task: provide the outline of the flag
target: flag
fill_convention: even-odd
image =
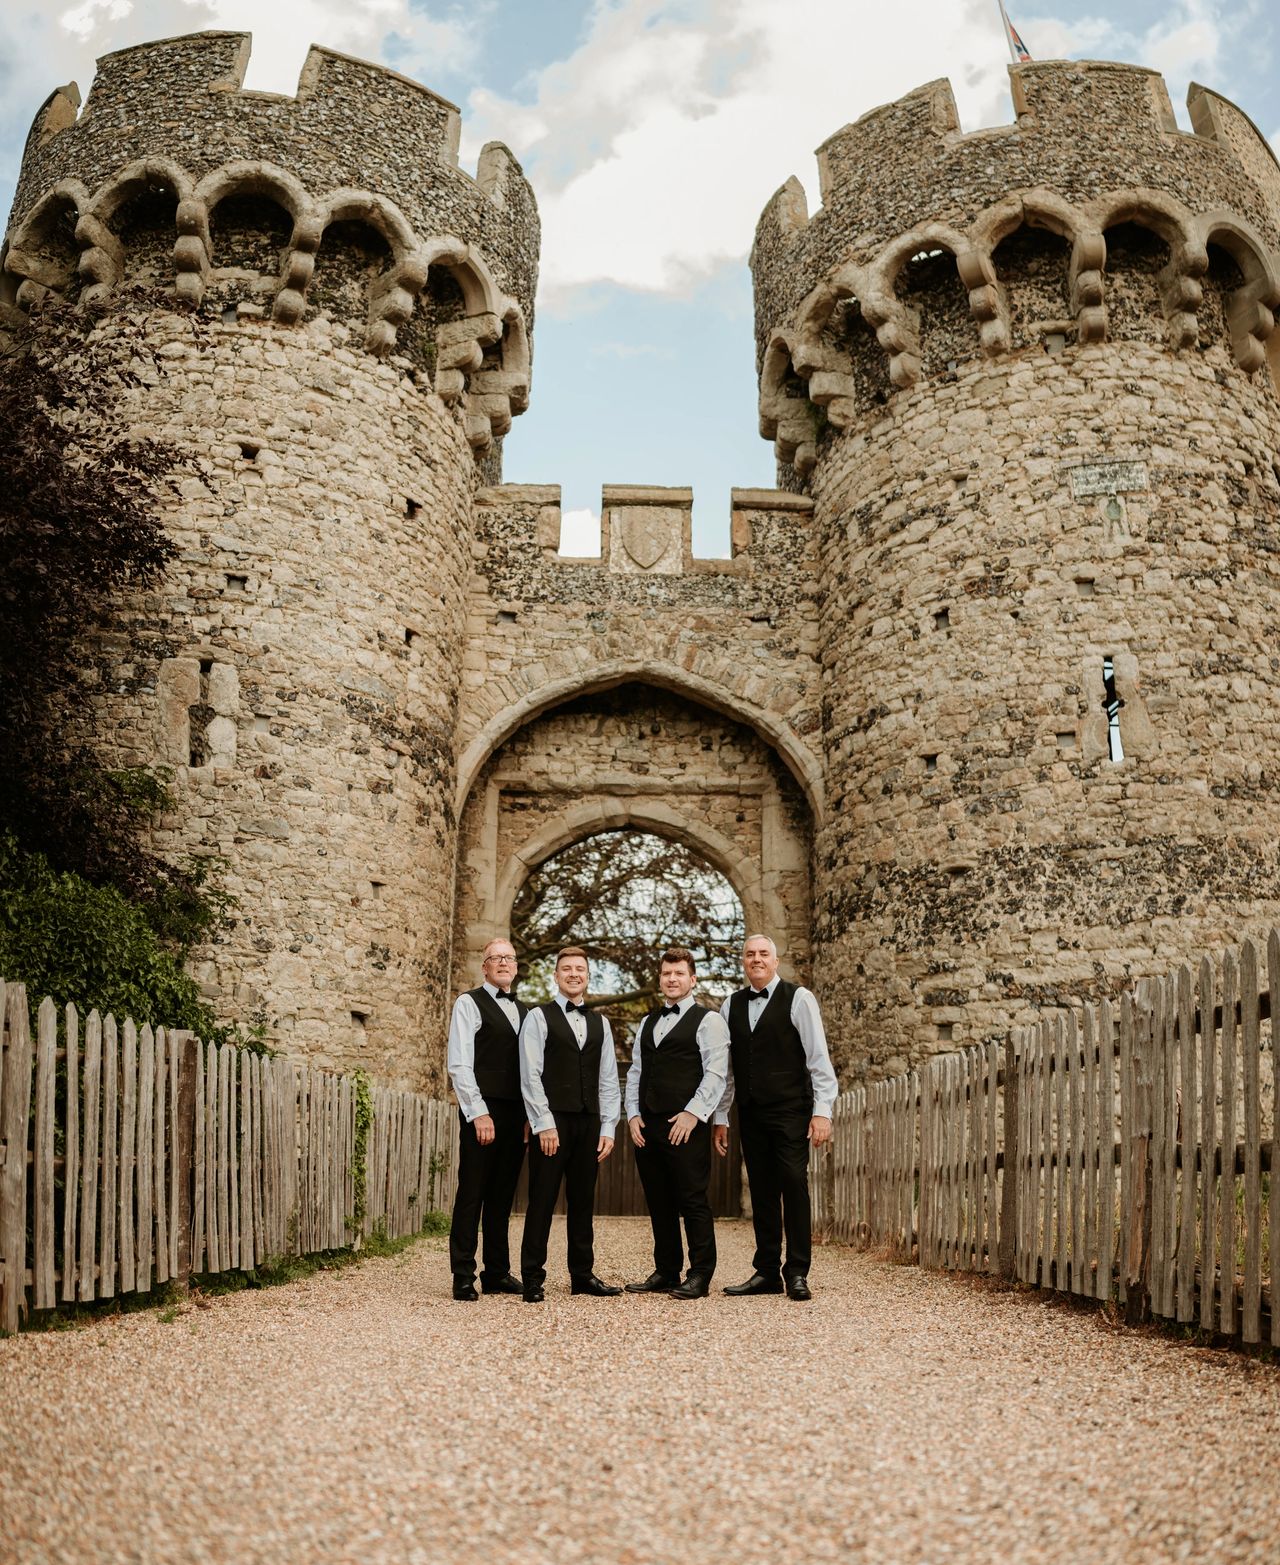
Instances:
[[[1030,62],[1032,58],[1023,41],[1018,33],[1011,23],[1004,5],[1003,0],[999,0],[1000,11],[1012,60],[1016,63]]]

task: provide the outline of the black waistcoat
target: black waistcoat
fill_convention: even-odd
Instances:
[[[481,1022],[474,1038],[474,1075],[481,1094],[485,1099],[521,1100],[519,1073],[518,1030],[528,1010],[519,1000],[513,1000],[520,1020],[515,1030],[495,998],[482,986],[469,992],[480,1012]]]
[[[604,1035],[603,1019],[596,1011],[586,1012],[586,1044],[580,1049],[565,1013],[557,1002],[551,1001],[540,1006],[548,1026],[541,1080],[551,1112],[599,1112],[599,1074]]]
[[[739,990],[731,997],[728,1021],[736,1100],[745,1103],[798,1105],[812,1099],[812,1085],[800,1033],[791,1019],[791,1006],[798,986],[780,978],[753,1031],[748,1022],[750,989]]]
[[[653,1040],[654,1030],[661,1016],[661,1008],[654,1008],[641,1022],[637,1042],[641,1058],[640,1101],[642,1109],[651,1113],[672,1114],[683,1110],[700,1085],[703,1074],[703,1064],[697,1041],[697,1031],[707,1009],[694,1004],[685,1011],[657,1045]]]

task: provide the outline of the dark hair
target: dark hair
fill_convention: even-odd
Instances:
[[[555,965],[557,969],[562,960],[568,957],[580,957],[589,964],[588,954],[584,949],[578,946],[570,946],[562,949],[557,953]]]
[[[691,975],[696,975],[696,966],[693,954],[688,948],[681,946],[672,946],[665,950],[660,957],[659,964],[660,968],[667,965],[687,964]]]

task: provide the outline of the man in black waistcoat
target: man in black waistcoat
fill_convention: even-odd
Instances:
[[[816,999],[808,989],[778,978],[778,952],[771,938],[751,935],[744,945],[743,966],[748,985],[731,996],[721,1008],[730,1033],[730,1080],[716,1117],[715,1148],[722,1156],[728,1153],[728,1108],[736,1097],[743,1155],[750,1189],[756,1244],[753,1274],[745,1283],[724,1288],[727,1294],[745,1296],[782,1293],[794,1300],[810,1300],[811,1214],[808,1181],[809,1148],[830,1140],[832,1110],[838,1090]],[[786,1240],[786,1263],[781,1259],[784,1227]]]
[[[719,1014],[694,1003],[695,968],[693,954],[685,947],[671,947],[660,957],[659,986],[667,1004],[649,1012],[638,1027],[626,1088],[626,1108],[636,1162],[648,1206],[654,1237],[654,1272],[643,1282],[626,1284],[629,1293],[665,1292],[680,1300],[706,1297],[716,1262],[714,1226],[708,1191],[711,1167],[711,1119],[725,1092],[728,1060],[728,1031]],[[682,1283],[681,1218],[688,1244],[689,1272]]]
[[[459,1105],[460,1125],[458,1179],[449,1240],[454,1299],[475,1302],[477,1233],[483,1225],[483,1266],[479,1284],[485,1293],[519,1294],[522,1286],[510,1271],[508,1231],[511,1208],[529,1134],[520,1087],[518,1037],[527,1009],[515,996],[516,958],[510,941],[495,938],[483,948],[483,985],[458,997],[453,1008],[447,1047],[447,1066]]]
[[[547,1251],[552,1218],[562,1182],[566,1192],[567,1257],[573,1295],[618,1296],[622,1289],[605,1284],[594,1272],[593,1206],[598,1166],[612,1151],[621,1102],[612,1033],[608,1020],[584,1005],[589,976],[587,954],[578,947],[567,947],[558,954],[555,970],[557,991],[553,999],[528,1011],[520,1033],[520,1079],[525,1108],[533,1134],[530,1155],[528,1203],[521,1249],[523,1298],[531,1303],[543,1301]]]

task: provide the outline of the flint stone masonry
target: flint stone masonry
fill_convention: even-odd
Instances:
[[[751,922],[780,937],[786,971],[816,984],[845,1080],[896,1072],[936,1049],[997,1037],[1041,1005],[1103,994],[1280,918],[1280,336],[1280,168],[1254,126],[1222,97],[1192,89],[1192,135],[1176,129],[1161,79],[1129,65],[1048,61],[1011,70],[1015,124],[962,135],[948,83],[933,83],[839,131],[819,152],[823,206],[811,217],[795,180],[767,205],[753,245],[761,433],[776,444],[778,489],[732,491],[730,557],[693,557],[689,490],[607,486],[598,559],[561,557],[559,488],[501,483],[502,437],[528,400],[538,227],[531,191],[505,148],[486,147],[474,182],[456,168],[457,111],[395,73],[313,49],[294,99],[243,92],[244,36],[206,33],[108,56],[81,114],[73,86],[54,93],[33,126],[0,272],[0,332],[40,331],[43,313],[77,304],[94,352],[116,356],[121,417],[190,451],[166,517],[181,554],[164,587],[129,605],[95,649],[100,750],[107,763],[171,767],[178,804],[156,831],[165,852],[219,856],[240,908],[195,969],[221,1016],[255,1020],[294,1054],[439,1089],[449,992],[473,981],[484,939],[503,933],[523,879],[560,848],[600,832],[638,826],[689,845],[730,878]]]

